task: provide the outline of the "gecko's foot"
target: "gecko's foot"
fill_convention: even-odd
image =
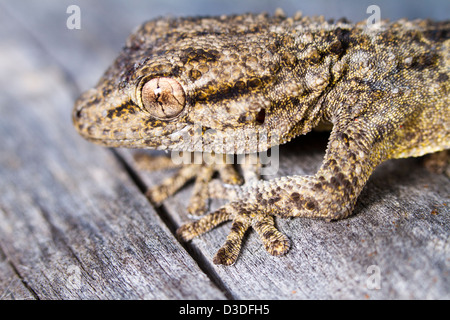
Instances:
[[[240,251],[241,245],[245,233],[251,226],[257,232],[267,251],[272,255],[277,256],[285,254],[289,249],[289,239],[275,228],[273,216],[261,211],[257,208],[248,207],[244,202],[231,202],[214,212],[205,216],[194,222],[188,223],[180,227],[177,231],[177,235],[186,242],[212,229],[218,225],[226,221],[232,221],[231,229],[225,243],[218,251],[213,259],[214,264],[232,265],[235,262]]]
[[[227,184],[237,185],[242,183],[242,179],[232,164],[221,163],[208,165],[206,164],[196,164],[176,165],[169,157],[156,157],[146,154],[136,154],[135,159],[140,169],[151,171],[178,168],[180,169],[172,176],[165,179],[158,185],[151,187],[146,191],[146,195],[154,205],[159,205],[166,199],[174,194],[190,181],[195,179],[194,188],[187,208],[189,213],[195,215],[202,215],[207,212],[208,206],[208,200],[211,198],[221,198],[226,197],[219,191],[220,187],[211,188],[209,184],[212,180],[215,173],[219,173],[221,181]]]

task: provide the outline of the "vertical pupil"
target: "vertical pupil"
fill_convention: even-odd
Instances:
[[[158,97],[159,97],[162,91],[160,87],[157,87],[154,91],[155,96]]]

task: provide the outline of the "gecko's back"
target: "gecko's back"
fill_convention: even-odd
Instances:
[[[328,95],[325,103],[333,109],[338,108],[340,104],[345,104],[344,108],[349,108],[351,117],[356,121],[361,117],[369,118],[378,140],[385,140],[386,159],[403,157],[418,156],[450,148],[450,22],[414,21],[403,20],[389,25],[385,30],[361,28],[359,41],[348,49],[346,54],[337,64],[344,63],[346,70],[338,74],[342,76]],[[336,109],[330,113],[336,113]]]

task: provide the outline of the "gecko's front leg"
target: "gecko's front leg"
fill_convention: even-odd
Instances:
[[[207,210],[207,200],[218,196],[212,193],[214,190],[209,185],[213,178],[214,173],[218,172],[222,182],[231,185],[237,185],[242,183],[242,178],[232,165],[224,161],[210,164],[204,164],[189,163],[184,165],[175,163],[171,158],[162,156],[154,156],[142,153],[137,153],[134,158],[140,169],[148,171],[153,171],[178,168],[178,172],[163,180],[160,184],[153,186],[146,191],[146,195],[153,204],[160,205],[163,201],[177,192],[190,181],[194,179],[194,188],[191,195],[187,209],[190,214],[197,215],[203,215]]]
[[[218,264],[231,265],[236,261],[244,234],[251,227],[256,230],[266,249],[271,255],[281,255],[287,252],[289,248],[289,242],[286,236],[277,230],[274,225],[274,216],[285,217],[298,217],[321,218],[329,220],[343,219],[351,213],[357,198],[372,171],[383,160],[382,144],[376,141],[378,136],[367,130],[368,126],[358,123],[358,125],[347,124],[335,127],[330,137],[328,148],[323,164],[315,176],[289,176],[266,181],[261,180],[241,187],[235,186],[229,186],[230,191],[235,195],[235,199],[221,208],[197,221],[186,224],[180,227],[177,232],[182,239],[189,240],[206,232],[225,221],[232,221],[231,230],[223,247],[219,250],[214,258],[214,263]]]

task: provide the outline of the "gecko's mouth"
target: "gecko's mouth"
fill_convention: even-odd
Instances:
[[[107,132],[103,129],[93,127],[81,128],[77,126],[78,132],[87,140],[99,145],[110,147],[141,148],[160,150],[213,153],[224,154],[242,154],[265,151],[271,147],[270,140],[261,133],[260,134],[246,131],[227,131],[223,132],[212,130],[203,130],[191,125],[186,125],[185,127],[177,131],[164,134],[155,134],[143,136],[138,134],[134,137],[128,136],[122,132],[120,135]]]
[[[117,148],[124,147],[130,149],[142,149],[163,150],[167,150],[171,151],[168,146],[160,145],[153,144],[148,141],[150,140],[133,140],[129,139],[115,140],[89,138],[88,140],[96,144],[104,146],[113,148]]]

